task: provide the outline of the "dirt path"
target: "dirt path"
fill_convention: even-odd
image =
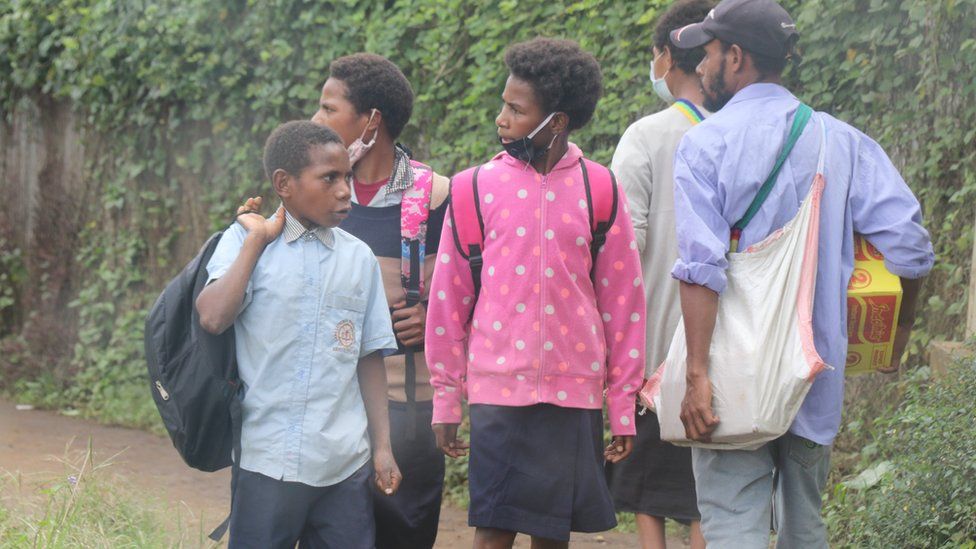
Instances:
[[[0,400],[0,471],[20,476],[25,483],[45,481],[64,473],[65,467],[60,459],[85,452],[90,437],[94,450],[96,463],[116,455],[109,470],[121,481],[143,491],[147,497],[157,498],[169,505],[179,506],[188,513],[190,532],[199,527],[202,516],[203,527],[208,529],[220,522],[228,512],[229,490],[229,470],[205,474],[184,465],[168,439],[138,430],[104,426],[88,420],[67,417],[48,411],[17,411],[12,403]],[[466,512],[446,505],[442,511],[437,547],[448,549],[471,547],[473,532],[467,525]],[[634,548],[637,542],[634,534],[609,532],[600,535],[586,534],[574,535],[571,547]],[[520,536],[515,547],[528,547],[527,540]],[[674,547],[684,547],[680,540],[674,540]]]

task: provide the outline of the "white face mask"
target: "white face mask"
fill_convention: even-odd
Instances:
[[[659,56],[651,60],[649,76],[654,91],[661,99],[670,104],[674,103],[675,99],[668,88],[666,81],[666,77],[670,70],[670,69],[660,78],[655,78],[654,64],[657,58],[663,55],[663,51]]]
[[[347,147],[347,151],[351,165],[355,165],[372,147],[375,143],[377,136],[379,130],[375,131],[372,139],[368,144],[363,140],[368,130],[368,126],[375,114],[376,110],[372,108],[370,117],[367,123],[367,128],[364,128],[362,135]]]

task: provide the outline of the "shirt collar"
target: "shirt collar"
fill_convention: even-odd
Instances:
[[[286,208],[285,217],[285,225],[283,231],[283,235],[286,243],[290,243],[302,238],[317,238],[321,243],[330,248],[334,248],[335,238],[334,233],[330,228],[317,226],[307,230],[302,224],[289,213]]]
[[[738,103],[755,99],[788,98],[794,97],[788,90],[780,84],[770,83],[753,83],[742,89],[733,96],[726,106],[730,106]]]

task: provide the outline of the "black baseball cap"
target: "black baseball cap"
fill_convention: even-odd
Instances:
[[[711,11],[702,22],[688,25],[670,32],[670,40],[675,46],[682,49],[700,47],[714,39],[738,45],[749,52],[771,58],[782,59],[792,54],[791,49],[799,35],[795,23],[786,10],[773,0],[723,0]]]

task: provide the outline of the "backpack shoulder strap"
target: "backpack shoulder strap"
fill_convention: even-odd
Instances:
[[[455,244],[460,254],[468,260],[471,269],[475,296],[479,296],[481,283],[482,253],[484,241],[484,221],[481,213],[477,179],[481,165],[471,170],[464,171],[452,178],[450,187],[451,223]]]
[[[411,160],[410,165],[413,178],[413,185],[404,191],[401,203],[401,281],[406,293],[408,307],[418,303],[423,293],[424,285],[421,266],[425,253],[427,223],[429,215],[433,174],[433,170],[424,164]]]
[[[426,253],[427,222],[429,218],[433,179],[433,170],[428,166],[410,159],[409,168],[413,180],[411,186],[403,192],[401,203],[401,282],[405,292],[407,307],[413,307],[421,301],[424,291],[423,263]],[[407,402],[407,418],[406,439],[413,441],[416,435],[416,363],[415,354],[420,347],[407,345],[404,356],[405,362],[404,391]]]
[[[605,242],[607,233],[613,225],[616,216],[618,197],[618,191],[615,178],[611,170],[589,159],[581,158],[580,162],[588,201],[588,210],[592,235],[590,247],[591,251],[591,279],[595,270],[595,266],[598,253]]]

